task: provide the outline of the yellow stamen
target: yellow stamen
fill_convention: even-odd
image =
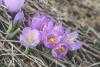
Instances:
[[[27,40],[30,44],[31,43],[33,42],[34,34],[35,33],[31,32],[28,34]]]
[[[52,44],[56,44],[57,42],[57,41],[56,37],[52,35],[53,36],[49,36],[48,38],[48,42]]]
[[[58,51],[61,53],[65,51],[65,48],[63,47],[59,48],[58,47]]]

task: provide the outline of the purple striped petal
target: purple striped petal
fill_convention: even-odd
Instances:
[[[64,39],[63,39],[66,44],[68,44],[70,50],[76,50],[81,48],[81,42],[77,40],[79,34],[75,31],[76,32],[71,32],[64,35]]]
[[[52,28],[54,24],[53,20],[55,19],[53,19],[49,16],[40,12],[41,13],[36,13],[32,19],[32,22],[29,23],[29,26],[34,29],[34,28],[40,30],[40,31],[44,31],[45,30],[46,31],[52,29]]]

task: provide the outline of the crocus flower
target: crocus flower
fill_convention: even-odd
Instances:
[[[46,31],[52,29],[52,28],[54,24],[54,20],[53,22],[54,19],[47,15],[41,12],[37,12],[39,13],[36,13],[32,19],[32,20],[29,24],[30,27],[34,29],[34,28],[40,30],[41,31],[45,30]]]
[[[63,39],[65,43],[66,42],[69,46],[70,51],[71,50],[75,50],[80,49],[81,45],[81,42],[77,40],[79,34],[77,34],[79,33],[75,31],[75,32],[66,33]]]
[[[20,36],[20,40],[21,44],[25,46],[26,47],[34,47],[38,45],[36,44],[39,44],[41,37],[40,36],[40,32],[39,31],[35,29],[31,29],[30,27],[25,27],[27,28],[24,28],[21,35]]]
[[[10,12],[16,12],[20,10],[24,4],[25,0],[3,0],[4,4]]]
[[[53,48],[62,40],[62,36],[64,33],[64,28],[63,27],[59,25],[60,26],[57,25],[56,27],[56,25],[52,28],[54,29],[49,30],[49,32],[47,32],[43,31],[42,38],[44,39],[42,39],[44,43],[44,45],[48,48]]]
[[[0,6],[2,4],[2,0],[0,0]]]
[[[64,58],[66,55],[68,51],[68,47],[67,47],[66,43],[60,43],[54,48],[53,48],[51,52],[53,56],[54,57],[58,59],[64,59]]]
[[[20,11],[15,15],[14,22],[23,21],[24,17],[24,15],[23,11]]]
[[[57,44],[58,43],[59,43],[61,38],[59,38],[61,37],[55,34],[53,34],[49,33],[51,34],[44,33],[42,37],[43,37],[43,42],[45,46],[45,47],[50,48],[54,48]]]

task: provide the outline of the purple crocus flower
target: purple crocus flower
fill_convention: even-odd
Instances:
[[[0,7],[2,3],[2,0],[0,0]]]
[[[61,38],[59,38],[61,37],[56,34],[49,33],[51,34],[47,33],[43,33],[42,38],[44,39],[42,40],[45,46],[45,47],[50,48],[54,48],[57,44],[58,43],[59,43]]]
[[[53,48],[62,40],[62,36],[64,33],[64,29],[61,24],[61,27],[60,25],[56,25],[52,28],[54,29],[49,30],[49,32],[47,32],[43,31],[42,38],[42,40],[44,44],[47,48]]]
[[[15,16],[14,21],[15,23],[19,21],[23,21],[24,19],[24,15],[23,11],[19,11]]]
[[[53,57],[57,58],[58,59],[64,59],[64,58],[68,51],[68,47],[67,47],[66,43],[59,43],[54,49],[53,47],[51,54],[52,52]]]
[[[27,28],[24,28],[21,35],[20,36],[20,40],[21,44],[25,46],[26,47],[34,47],[38,45],[36,44],[39,44],[41,37],[40,36],[40,32],[39,31],[35,29],[31,29],[30,27],[25,27]]]
[[[20,10],[24,4],[25,0],[3,0],[4,4],[10,12],[16,12]]]
[[[46,31],[52,29],[52,28],[54,24],[54,19],[44,13],[40,12],[36,13],[32,19],[32,20],[29,24],[30,27],[34,29],[34,28],[40,30],[41,31],[45,30]]]
[[[77,34],[79,33],[75,31],[75,32],[66,33],[64,36],[64,40],[63,38],[64,42],[66,42],[68,45],[70,50],[75,50],[80,49],[81,45],[81,42],[77,40],[79,34]]]

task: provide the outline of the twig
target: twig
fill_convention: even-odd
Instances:
[[[94,63],[93,59],[89,56],[91,55],[88,55],[84,49],[82,48],[83,51],[89,60],[93,63]]]
[[[89,45],[85,43],[81,44],[86,47],[87,48],[88,48],[92,51],[99,55],[100,55],[100,51],[97,50],[89,46]]]
[[[23,53],[23,52],[18,49],[15,45],[13,45],[11,42],[8,41],[9,44],[15,48],[15,49],[29,59],[33,61],[34,60],[34,62],[38,62],[40,59],[33,56],[31,57],[31,56],[30,57]],[[41,64],[41,65],[46,66],[44,64]],[[4,40],[7,40],[3,37]],[[37,60],[38,60],[38,61]],[[40,64],[40,63],[39,63]]]
[[[98,63],[95,63],[87,67],[92,67],[98,65],[100,65],[100,62],[96,62]]]
[[[92,52],[85,49],[83,49],[84,51],[94,56],[99,59],[100,59],[100,55],[96,54],[95,54]]]
[[[36,49],[33,49],[39,52],[40,54],[41,52],[41,55],[45,56],[47,58],[52,61],[56,62],[57,61],[57,64],[63,67],[67,67],[66,66],[62,64],[64,63],[69,64],[71,64],[63,61],[58,60],[60,61],[58,61],[55,59],[52,58],[45,53],[42,52]]]
[[[13,42],[20,43],[20,41],[10,40],[0,40],[0,41],[5,42]]]
[[[94,32],[94,33],[97,37],[98,38],[100,39],[100,34],[96,32],[93,28],[89,26],[89,29]]]

